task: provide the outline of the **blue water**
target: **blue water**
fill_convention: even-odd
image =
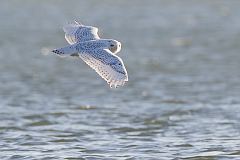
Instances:
[[[129,160],[156,160],[184,159],[191,160],[240,159],[240,62],[240,30],[239,11],[240,1],[228,0],[197,1],[187,0],[183,1],[175,0],[128,1],[92,0],[70,1],[58,0],[26,1],[13,0],[1,2],[0,9],[0,140],[0,159],[43,159],[47,160],[58,159],[110,160],[114,159]],[[48,50],[66,45],[62,26],[75,19],[85,24],[99,27],[99,35],[103,38],[112,38],[122,42],[122,49],[119,55],[123,60],[129,74],[129,81],[124,87],[113,89],[82,61],[75,58],[61,58],[52,54],[46,55]]]

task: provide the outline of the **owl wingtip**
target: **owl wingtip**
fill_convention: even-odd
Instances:
[[[82,26],[83,25],[80,21],[74,20],[75,24]]]

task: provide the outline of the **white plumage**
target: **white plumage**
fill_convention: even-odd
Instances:
[[[115,40],[111,39],[100,39],[97,33],[98,32],[98,28],[90,26],[85,26],[75,21],[75,23],[66,25],[63,29],[65,33],[65,38],[70,45],[65,47],[53,50],[53,52],[61,56],[78,56],[87,64],[93,69],[106,81],[110,84],[110,87],[114,87],[123,86],[128,79],[128,75],[125,67],[123,63],[121,58],[115,55],[117,53],[121,50],[121,43]]]
[[[69,44],[73,44],[78,42],[82,42],[91,40],[95,40],[100,39],[97,33],[98,31],[99,30],[95,27],[90,26],[86,26],[82,25],[75,21],[75,23],[73,24],[69,24],[63,27],[63,29],[65,33],[65,38]]]

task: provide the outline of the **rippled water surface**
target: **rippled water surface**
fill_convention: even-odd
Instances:
[[[240,37],[240,1],[227,0],[182,0],[141,0],[116,0],[83,0],[79,1],[49,0],[34,1],[6,0],[1,2],[0,9],[0,147],[0,159],[46,159],[63,159],[110,160],[114,159],[125,160],[155,160],[182,159],[193,160],[240,159]],[[86,24],[100,27],[100,36],[106,38],[113,38],[122,42],[122,50],[120,54],[124,61],[129,73],[129,81],[126,86],[116,89],[112,89],[85,64],[80,59],[68,58],[60,58],[52,54],[45,55],[47,50],[67,45],[61,26],[73,20],[77,19]]]

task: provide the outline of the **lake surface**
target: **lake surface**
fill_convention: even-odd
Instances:
[[[178,159],[189,160],[215,160],[240,159],[240,39],[240,1],[228,0],[200,0],[171,0],[131,0],[105,0],[101,1],[95,0],[68,1],[64,0],[47,0],[35,1],[6,0],[1,2],[0,9],[0,153],[0,159],[21,160],[33,160],[37,159],[48,160],[62,159],[71,160],[75,159],[90,160],[153,160],[157,159],[162,160]],[[129,82],[123,87],[116,89],[112,89],[91,69],[83,62],[76,58],[61,58],[52,54],[46,55],[48,50],[66,45],[62,26],[75,19],[85,24],[99,27],[99,35],[104,38],[112,38],[122,42],[122,51],[118,54],[123,60],[129,74]]]

